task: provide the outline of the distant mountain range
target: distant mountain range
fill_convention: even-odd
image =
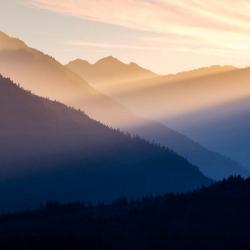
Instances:
[[[186,158],[195,165],[199,167],[204,174],[211,178],[218,179],[226,177],[232,174],[240,174],[245,176],[249,173],[236,162],[219,154],[213,152],[206,149],[185,136],[159,123],[135,115],[117,102],[111,98],[102,94],[81,77],[49,56],[29,47],[24,43],[18,39],[10,37],[4,33],[0,33],[0,73],[18,83],[24,88],[31,91],[35,94],[57,100],[75,108],[83,110],[89,116],[110,126],[139,135],[147,140],[156,142],[175,151]],[[134,64],[124,64],[111,57],[96,62],[95,67],[102,70],[108,77],[114,69],[119,69],[117,74],[113,75],[113,79],[118,79],[120,75],[130,75],[125,79],[141,79],[147,77],[154,78],[159,76]],[[114,61],[118,66],[113,65]],[[157,107],[160,111],[161,106]],[[100,76],[104,79],[104,75]]]
[[[145,69],[134,63],[126,64],[111,56],[99,60],[95,64],[90,64],[89,62],[79,59],[69,62],[66,66],[73,71],[79,75],[84,79],[89,82],[96,83],[101,85],[110,84],[116,84],[116,85],[124,83],[130,81],[138,80],[142,80],[155,77],[158,75],[150,71]]]
[[[201,173],[198,169],[183,158],[173,152],[162,147],[151,144],[137,137],[132,137],[107,127],[91,119],[86,115],[62,104],[39,97],[23,90],[6,78],[0,77],[0,160],[1,164],[0,187],[0,210],[38,207],[40,203],[50,200],[69,201],[81,200],[90,201],[108,201],[123,196],[134,198],[150,194],[160,194],[166,192],[181,192],[191,190],[202,185],[207,185],[212,182]]]
[[[135,113],[161,122],[187,135],[196,141],[215,151],[231,157],[250,169],[250,161],[248,128],[250,124],[249,114],[250,100],[250,68],[241,69],[230,66],[213,66],[180,73],[174,75],[158,76],[151,76],[142,80],[134,80],[116,84],[112,83],[112,74],[110,74],[110,84],[106,75],[105,83],[103,85],[100,79],[96,80],[93,76],[88,76],[95,87],[107,94],[122,104]],[[68,66],[74,72],[79,73],[79,59],[77,63],[71,62]],[[85,68],[82,67],[82,77],[85,73]]]
[[[128,107],[135,107],[141,111],[133,109],[135,113],[151,117],[168,125],[189,136],[203,145],[215,151],[231,157],[249,169],[250,163],[248,127],[250,126],[250,114],[249,110],[250,104],[250,68],[239,69],[230,67],[219,67],[222,69],[229,69],[223,72],[218,72],[188,79],[188,77],[181,80],[162,81],[161,83],[141,91],[137,94],[133,91],[122,99],[118,98],[121,103]],[[163,109],[157,112],[157,105],[162,105]],[[152,102],[146,102],[150,96]],[[150,110],[151,114],[146,114],[147,110]],[[153,111],[155,111],[156,116],[152,116]],[[154,102],[155,108],[150,104]],[[181,102],[176,102],[176,100],[181,100]]]
[[[217,151],[230,156],[240,162],[245,166],[249,168],[250,156],[249,157],[250,135],[249,131],[250,121],[250,96],[247,97],[226,102],[223,104],[217,105],[184,115],[175,120],[172,125],[177,127],[184,132],[188,134],[205,145]]]

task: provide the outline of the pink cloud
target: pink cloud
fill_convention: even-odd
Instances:
[[[30,6],[40,8],[59,13],[86,19],[123,26],[130,28],[143,30],[173,37],[173,41],[180,43],[183,41],[182,37],[188,37],[189,41],[184,43],[191,45],[192,41],[200,46],[220,48],[223,55],[223,50],[235,50],[245,54],[246,49],[249,53],[250,35],[250,2],[246,0],[208,0],[210,1],[201,0],[103,0],[23,0]]]

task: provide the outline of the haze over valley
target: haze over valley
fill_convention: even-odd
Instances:
[[[250,52],[250,2],[246,0],[232,1],[228,0],[214,1],[190,0],[90,0],[9,0],[0,2],[0,236],[0,248],[11,250],[76,250],[80,249],[105,250],[151,250],[221,249],[230,250],[249,249],[250,205]]]

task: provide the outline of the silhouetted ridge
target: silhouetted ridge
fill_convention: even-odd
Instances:
[[[85,60],[78,59],[70,62],[66,65],[67,67],[81,76],[88,81],[94,84],[103,84],[107,82],[107,81],[111,81],[117,84],[130,80],[135,79],[140,79],[151,78],[157,76],[157,75],[149,70],[145,69],[141,67],[137,64],[132,62],[127,64],[117,59],[112,56],[108,56],[97,61],[96,63],[92,64],[87,63]]]
[[[163,249],[178,250],[190,249],[199,250],[225,249],[234,250],[250,248],[249,236],[250,218],[249,212],[250,206],[250,179],[245,180],[239,177],[232,177],[227,180],[222,181],[211,186],[188,194],[171,194],[155,197],[149,196],[139,200],[129,201],[125,198],[117,199],[110,205],[100,204],[93,206],[78,202],[63,205],[57,202],[48,202],[46,206],[38,210],[12,214],[7,214],[0,217],[0,242],[8,249],[54,249],[83,249],[104,250],[108,249],[137,250]]]
[[[153,145],[138,137],[132,137],[128,134],[126,135],[117,130],[111,129],[91,119],[82,113],[59,103],[35,96],[19,88],[9,80],[1,77],[0,82],[0,130],[0,154],[1,169],[0,192],[0,209],[14,209],[38,206],[42,202],[51,199],[62,201],[69,201],[78,199],[88,201],[109,201],[119,196],[138,197],[148,194],[159,194],[165,192],[182,192],[210,183],[209,179],[203,176],[199,170],[184,159],[173,152],[157,145]]]

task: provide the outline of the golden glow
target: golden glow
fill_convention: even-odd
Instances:
[[[197,0],[155,0],[147,1],[125,0],[98,0],[87,1],[65,0],[26,0],[25,2],[31,6],[45,9],[67,15],[75,16],[81,18],[133,28],[156,33],[156,39],[144,39],[141,44],[135,44],[134,46],[123,44],[114,45],[122,48],[152,50],[169,50],[183,52],[197,53],[202,55],[206,54],[227,57],[233,57],[237,56],[237,60],[243,57],[245,63],[250,54],[250,2],[246,0],[233,1],[231,0],[209,1]],[[92,46],[103,48],[108,48],[114,44],[92,43],[88,41],[68,41],[68,44],[87,47]],[[157,33],[162,35],[157,37]]]

